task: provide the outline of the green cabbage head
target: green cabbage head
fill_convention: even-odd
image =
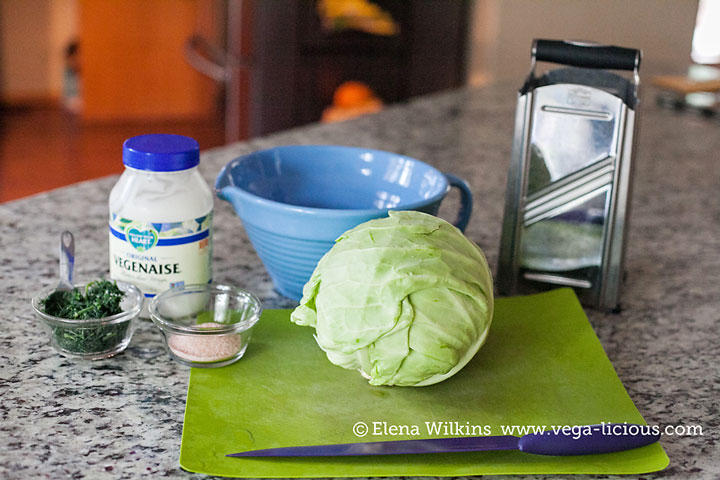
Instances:
[[[455,374],[469,362],[486,340],[493,313],[493,293],[492,276],[482,251],[455,227],[437,217],[414,211],[390,212],[389,217],[366,222],[344,233],[320,261],[304,290],[300,304],[290,316],[295,324],[315,327],[317,342],[332,363],[348,369],[356,369],[374,385],[426,386],[445,380]]]

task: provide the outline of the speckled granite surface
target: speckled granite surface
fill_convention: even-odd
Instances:
[[[108,275],[106,201],[115,178],[104,178],[0,205],[0,308],[4,330],[0,338],[0,478],[202,478],[179,469],[178,461],[188,370],[171,362],[163,350],[159,334],[148,321],[140,326],[126,352],[109,360],[87,363],[65,359],[52,350],[32,313],[28,300],[42,287],[56,283],[58,235],[69,228],[76,236],[76,277],[79,281]],[[664,437],[663,444],[672,461],[668,470],[641,478],[720,478],[719,410],[720,406],[720,324],[720,123],[654,107],[651,92],[646,92],[638,149],[631,229],[627,258],[628,281],[623,294],[623,312],[617,315],[587,311],[593,326],[633,400],[651,425],[702,425],[704,436]],[[509,160],[515,101],[513,84],[477,90],[444,93],[385,110],[382,114],[339,124],[300,128],[259,140],[204,152],[201,169],[210,183],[224,164],[239,154],[274,145],[323,143],[353,145],[385,149],[413,156],[470,180],[475,196],[475,210],[466,234],[484,249],[492,266],[496,267],[507,167]],[[267,308],[291,307],[293,303],[276,295],[229,204],[217,200],[215,230],[215,279],[256,291]],[[441,215],[449,216],[450,207],[442,207]]]

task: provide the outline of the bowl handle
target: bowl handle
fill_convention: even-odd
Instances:
[[[462,179],[452,174],[444,173],[450,186],[458,189],[460,193],[460,205],[457,218],[453,224],[455,226],[461,231],[463,232],[467,226],[471,216],[472,210],[473,199],[471,191],[467,183]]]

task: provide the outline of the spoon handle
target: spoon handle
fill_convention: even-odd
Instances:
[[[73,287],[74,253],[74,238],[72,233],[68,231],[64,231],[61,235],[60,250],[60,259],[59,266],[60,284],[65,287],[72,289]]]

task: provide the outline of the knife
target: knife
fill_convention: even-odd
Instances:
[[[545,455],[579,455],[617,452],[641,447],[657,442],[660,438],[659,430],[653,427],[626,423],[620,424],[600,424],[554,430],[550,429],[542,433],[529,434],[519,437],[510,435],[504,436],[457,437],[337,444],[283,447],[245,451],[226,455],[228,457],[301,457],[324,456],[354,456],[440,453],[503,450],[519,450],[526,453]]]

